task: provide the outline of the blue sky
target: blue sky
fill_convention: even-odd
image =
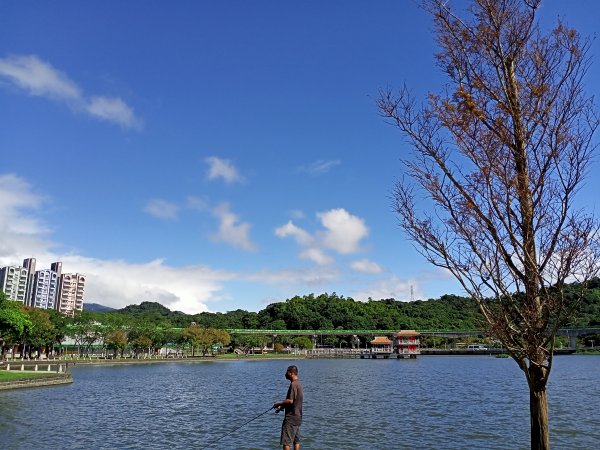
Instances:
[[[87,274],[86,300],[114,307],[155,300],[168,307],[190,313],[242,309],[258,311],[270,303],[309,293],[333,292],[359,300],[387,298],[406,299],[426,299],[463,291],[447,274],[427,264],[401,232],[389,198],[394,182],[402,176],[401,157],[409,151],[400,133],[381,118],[374,104],[380,89],[405,83],[419,96],[442,90],[444,81],[434,63],[435,46],[429,17],[412,1],[285,1],[76,2],[0,2],[0,265],[20,264],[25,257],[36,257],[42,269],[59,259],[67,271]],[[567,2],[546,0],[539,13],[545,23],[562,16],[585,35],[595,34],[600,4],[592,1]],[[583,207],[595,210],[600,181],[591,176],[579,199]],[[599,63],[595,63],[588,76],[588,92],[598,95]],[[593,42],[591,54],[596,59],[600,54],[598,41]]]

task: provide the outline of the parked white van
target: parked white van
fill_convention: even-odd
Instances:
[[[488,347],[484,345],[480,344],[471,344],[469,345],[468,346],[468,350],[478,351],[487,350],[488,350]]]

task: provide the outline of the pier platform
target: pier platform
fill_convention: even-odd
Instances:
[[[344,358],[367,359],[413,359],[417,357],[419,353],[399,353],[380,351],[375,352],[365,349],[337,349],[333,348],[331,349],[319,349],[307,350],[306,354],[306,358]]]

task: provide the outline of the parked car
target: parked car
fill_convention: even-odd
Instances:
[[[468,346],[468,350],[476,351],[487,350],[488,350],[488,347],[484,345],[480,344],[471,344],[469,345]]]

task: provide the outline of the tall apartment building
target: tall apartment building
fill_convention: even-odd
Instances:
[[[34,279],[32,301],[31,306],[36,308],[51,309],[56,309],[57,303],[57,296],[59,285],[59,277],[57,273],[50,269],[36,271]]]
[[[81,274],[62,273],[62,262],[53,262],[50,269],[35,271],[36,265],[36,258],[28,258],[23,261],[23,266],[9,266],[0,268],[0,288],[9,299],[19,301],[25,305],[38,308],[55,309],[66,315],[73,316],[75,312],[83,310],[85,286],[85,276]]]
[[[62,274],[62,262],[55,262],[51,264],[51,270],[57,273],[59,278]]]
[[[57,301],[57,310],[66,315],[73,316],[76,311],[82,311],[85,286],[85,276],[77,273],[73,274],[65,274],[61,274],[59,280],[59,285]]]
[[[25,294],[25,305],[29,306],[33,306],[34,289],[34,285],[36,269],[36,258],[26,258],[23,262],[23,267],[28,270],[27,278],[27,282]]]
[[[26,304],[26,294],[28,278],[28,271],[26,268],[19,266],[9,266],[0,268],[0,287],[8,299],[19,301]]]

